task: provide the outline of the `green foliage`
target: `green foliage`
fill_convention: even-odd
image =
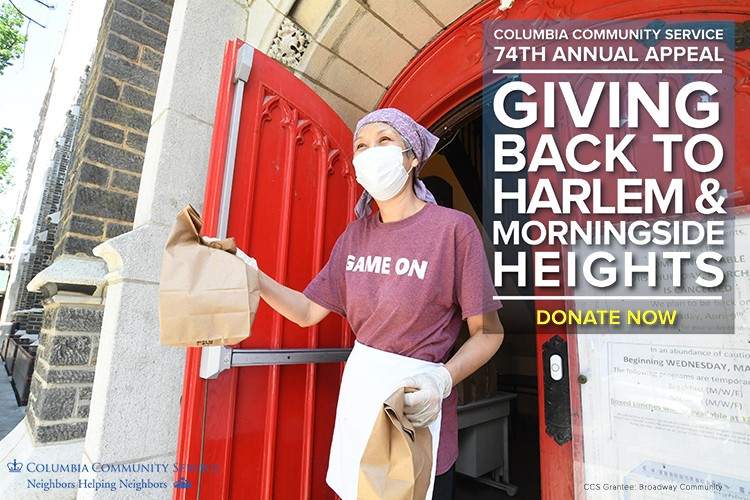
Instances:
[[[19,33],[25,21],[24,16],[10,4],[4,2],[0,7],[0,75],[16,59],[23,53],[26,36]],[[12,182],[10,171],[14,161],[8,157],[8,151],[13,135],[11,129],[0,129],[0,193],[8,189]]]
[[[13,135],[12,131],[6,128],[4,129],[0,129],[0,194],[12,185],[12,179],[10,173],[10,169],[13,165],[13,160],[8,158],[7,151],[10,145]]]
[[[21,34],[20,30],[24,22],[24,18],[17,10],[7,3],[3,3],[0,7],[0,74],[17,58],[23,53],[26,36]]]

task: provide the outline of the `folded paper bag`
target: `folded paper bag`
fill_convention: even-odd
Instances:
[[[257,270],[247,265],[236,256],[237,248],[233,238],[208,242],[199,234],[203,225],[200,215],[189,204],[177,217],[164,249],[159,292],[160,341],[162,345],[177,346],[212,346],[236,344],[249,336],[260,296]]]
[[[359,500],[424,500],[430,485],[432,470],[432,436],[428,427],[415,428],[404,414],[404,388],[400,388],[383,403],[383,408],[376,420],[360,463],[357,496]]]

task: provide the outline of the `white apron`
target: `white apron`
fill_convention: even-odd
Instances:
[[[385,400],[399,387],[399,383],[402,379],[431,370],[441,365],[380,350],[356,342],[347,361],[342,379],[337,408],[326,482],[344,500],[356,500],[360,461],[375,422]],[[432,442],[433,454],[431,479],[426,499],[431,499],[433,490],[442,415],[439,413],[437,419],[428,427],[432,434]]]

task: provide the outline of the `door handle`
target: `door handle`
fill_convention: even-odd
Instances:
[[[544,413],[546,433],[561,446],[572,439],[570,392],[567,342],[560,337],[556,335],[542,345],[544,386]]]
[[[213,347],[204,347],[201,355],[200,377],[206,379],[214,379],[222,372],[232,367],[307,364],[346,362],[351,351],[349,348],[287,349],[239,349],[223,346],[215,346]]]

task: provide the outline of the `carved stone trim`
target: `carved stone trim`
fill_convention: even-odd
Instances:
[[[295,68],[299,63],[310,42],[311,36],[288,18],[284,18],[275,36],[269,51],[268,55],[274,59],[291,68]]]

